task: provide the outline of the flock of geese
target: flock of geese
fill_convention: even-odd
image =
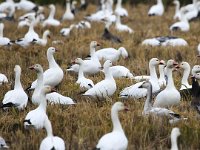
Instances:
[[[142,115],[165,116],[169,118],[169,122],[173,124],[182,120],[186,120],[186,118],[167,108],[181,103],[181,95],[186,91],[190,91],[189,93],[192,97],[191,106],[200,113],[200,96],[198,80],[200,79],[200,65],[193,66],[192,71],[188,62],[177,63],[176,61],[171,59],[167,61],[161,60],[157,58],[152,58],[149,62],[149,75],[134,76],[129,69],[124,66],[111,66],[122,57],[126,59],[130,56],[124,47],[114,48],[105,48],[98,50],[96,49],[100,44],[96,41],[92,41],[89,46],[89,55],[86,59],[76,58],[66,70],[68,72],[74,72],[79,76],[76,82],[79,86],[83,96],[95,98],[99,100],[108,99],[116,92],[117,86],[114,78],[129,78],[136,81],[137,83],[124,88],[119,94],[119,97],[127,99],[131,98],[135,99],[146,98]],[[25,92],[33,90],[31,101],[37,108],[29,112],[24,119],[24,128],[34,127],[37,130],[45,128],[48,136],[40,143],[40,150],[65,150],[65,145],[64,140],[59,137],[53,135],[53,130],[49,119],[46,113],[47,106],[47,102],[52,104],[71,105],[76,105],[76,103],[72,98],[64,96],[58,93],[55,88],[62,82],[64,75],[63,71],[54,58],[55,53],[58,51],[54,46],[47,49],[47,58],[50,68],[44,71],[42,65],[38,64],[28,67],[37,74],[37,78],[25,91],[21,83],[21,67],[17,64],[14,69],[15,79],[14,89],[7,92],[4,96],[1,107],[6,110],[12,107],[22,110],[26,108],[28,101],[28,96]],[[4,24],[0,22],[0,46],[10,46],[16,44],[24,48],[37,44],[42,46],[46,46],[48,42],[48,38],[51,33],[50,30],[45,30],[41,38],[33,28],[39,25],[43,28],[50,26],[57,27],[61,25],[63,21],[70,20],[74,20],[76,13],[86,9],[88,4],[85,0],[81,0],[80,8],[76,8],[77,2],[66,1],[66,10],[60,21],[55,18],[56,8],[53,4],[49,5],[50,13],[46,19],[43,13],[45,7],[39,6],[32,2],[27,0],[22,0],[16,4],[13,0],[8,0],[0,4],[0,21],[15,19],[15,11],[21,10],[27,13],[18,18],[18,29],[28,26],[28,31],[24,36],[17,39],[10,39],[4,36],[3,32],[4,28]],[[126,32],[133,35],[135,31],[126,25],[121,23],[121,17],[128,17],[128,13],[126,9],[122,7],[122,0],[117,0],[116,8],[113,12],[113,0],[101,0],[97,12],[87,16],[81,21],[76,24],[72,24],[68,27],[62,28],[60,34],[67,37],[74,28],[79,29],[90,29],[93,21],[105,23],[105,28],[102,37],[105,40],[109,40],[115,43],[123,43],[122,39],[110,32],[109,27],[115,23],[115,29],[120,32]],[[128,146],[128,140],[123,130],[118,117],[118,111],[129,109],[121,102],[115,102],[111,109],[111,117],[113,125],[113,131],[104,135],[99,141],[96,147],[99,150],[125,150]],[[190,26],[189,22],[195,19],[199,16],[200,8],[200,2],[193,0],[193,3],[180,8],[180,4],[178,0],[174,0],[176,10],[173,19],[180,20],[169,27],[170,32],[178,30],[185,32],[190,31]],[[162,46],[186,46],[189,44],[184,39],[173,36],[162,36],[144,40],[141,45]],[[151,7],[148,13],[149,16],[163,16],[165,8],[161,0],[157,0],[157,4]],[[179,90],[175,87],[173,77],[173,72],[179,68],[183,69],[183,76],[181,82],[181,86]],[[180,133],[179,128],[173,128],[171,135],[172,150],[178,149],[176,140]],[[88,76],[99,73],[101,71],[105,76],[103,80],[95,84]],[[8,82],[7,78],[4,74],[0,74],[0,85]],[[0,147],[9,148],[2,137],[0,140]],[[191,71],[192,75],[192,86],[188,81]],[[156,67],[159,67],[159,79],[156,71]],[[197,49],[200,55],[200,44]],[[102,67],[100,61],[104,62]],[[54,44],[60,41],[53,41]],[[155,94],[155,100],[152,99]]]

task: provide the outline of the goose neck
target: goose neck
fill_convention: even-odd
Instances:
[[[4,30],[3,24],[0,24],[0,37],[3,37],[3,28]]]
[[[80,78],[84,77],[83,69],[83,65],[81,63],[79,66],[78,79],[80,79]]]
[[[121,3],[122,5],[122,0],[117,0],[117,5],[116,6],[117,8],[121,8],[122,7]]]
[[[114,80],[112,73],[110,72],[110,68],[104,68],[105,79],[112,80]]]
[[[159,67],[160,79],[165,79],[164,70],[164,66],[162,66],[160,65]]]
[[[70,12],[71,10],[70,6],[70,2],[67,1],[66,4],[66,12]]]
[[[95,54],[95,47],[94,46],[90,46],[90,54],[92,58]]]
[[[49,119],[47,118],[46,117],[45,124],[45,128],[47,133],[47,137],[48,136],[52,137],[53,136],[53,132],[51,123]]]
[[[171,149],[172,150],[178,150],[177,141],[177,136],[173,136],[175,135],[171,136],[171,146],[172,144]]]
[[[120,15],[117,15],[116,18],[116,24],[119,24],[117,25],[121,24],[121,20]]]
[[[172,73],[172,69],[171,68],[167,68],[167,75],[168,81],[167,79],[167,84],[166,88],[172,89],[170,88],[175,87],[174,84]]]
[[[144,112],[149,111],[152,107],[152,103],[151,105],[152,99],[152,85],[150,85],[147,89],[147,98],[144,105]]]
[[[53,54],[54,53],[48,52],[47,53],[47,57],[49,64],[49,68],[53,68],[58,66],[58,65],[55,60]]]
[[[43,70],[42,72],[38,72],[37,75],[37,87],[42,87],[43,85]]]
[[[46,94],[45,94],[41,92],[42,93],[38,93],[41,94],[40,97],[40,103],[38,107],[42,110],[44,110],[46,113],[47,102],[46,98]]]
[[[20,80],[21,72],[19,71],[18,70],[15,74],[15,84],[14,89],[22,89],[22,86]]]
[[[53,19],[55,14],[55,8],[53,6],[50,11],[50,13],[48,19]]]
[[[159,80],[158,79],[156,71],[155,66],[150,64],[149,67],[150,73],[150,77],[155,80]]]
[[[118,113],[118,109],[117,111],[115,107],[111,109],[111,117],[113,125],[113,131],[119,131],[123,132],[123,130],[121,124],[119,120]]]
[[[31,21],[29,28],[29,31],[27,32],[33,32],[34,30],[34,21]]]
[[[163,0],[157,0],[157,4],[163,4],[162,1]]]
[[[181,82],[183,85],[189,85],[188,80],[188,78],[190,74],[190,69],[188,68],[184,70],[183,75]]]
[[[178,0],[175,7],[175,13],[178,13],[180,10],[180,4]]]

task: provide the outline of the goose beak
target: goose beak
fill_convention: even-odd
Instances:
[[[59,52],[59,50],[57,49],[54,50],[57,52]]]
[[[180,65],[176,65],[175,68],[178,69],[180,68]]]
[[[52,37],[49,35],[46,36],[50,39]]]
[[[164,60],[161,60],[159,63],[159,65],[164,65],[165,64]]]
[[[178,65],[178,63],[174,61],[173,65],[176,66]]]
[[[32,66],[30,66],[29,69],[33,70],[34,69],[34,65]]]
[[[124,111],[130,111],[130,110],[126,105],[124,108]]]
[[[197,57],[200,57],[200,55],[197,55]]]
[[[99,43],[97,43],[97,46],[101,46],[101,44]]]
[[[104,67],[99,67],[100,70],[104,69],[102,68]]]

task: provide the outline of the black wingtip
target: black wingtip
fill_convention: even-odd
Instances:
[[[31,119],[28,119],[23,121],[25,124],[25,122],[29,124],[30,125],[32,125],[31,121],[29,120]]]
[[[174,113],[170,113],[170,115],[176,118],[180,118],[182,117],[178,114]]]

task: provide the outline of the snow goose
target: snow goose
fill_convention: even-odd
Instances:
[[[178,19],[179,21],[181,18],[180,8],[180,4],[179,0],[174,0],[173,2],[175,5],[175,14],[173,18],[174,20]]]
[[[38,64],[34,65],[28,68],[33,70],[34,69],[37,73],[37,81],[35,89],[32,96],[32,102],[35,104],[40,104],[40,92],[43,86],[44,86],[43,81],[43,69],[41,65]],[[55,92],[51,92],[53,93],[46,94],[46,98],[50,104],[61,104],[65,105],[70,104],[75,104],[71,98],[63,96],[60,94]]]
[[[190,73],[190,69],[191,71],[189,63],[185,62],[181,62],[181,64],[175,67],[178,68],[182,68],[184,70],[183,75],[181,82],[181,86],[180,90],[191,89],[192,87],[193,86],[189,85],[188,80]]]
[[[111,22],[106,18],[105,18],[101,20],[105,23],[104,34],[103,32],[102,37],[104,40],[108,40],[111,41],[115,43],[122,43],[122,40],[118,37],[112,34],[109,30],[109,28],[112,24],[112,22]]]
[[[9,9],[7,8],[10,8],[10,6],[15,6],[15,4],[13,0],[6,0],[5,2],[1,2],[0,5],[0,12],[5,12]]]
[[[171,60],[168,60],[166,68],[167,76],[167,85],[165,89],[159,93],[156,97],[156,99],[153,106],[156,107],[165,107],[179,104],[180,102],[181,97],[179,92],[174,85],[174,83],[172,75],[172,71],[175,66],[178,65],[174,60],[170,59]]]
[[[95,50],[98,45],[99,47],[99,45],[96,41],[92,41],[90,44],[90,56],[91,56],[90,60],[84,60],[83,68],[83,72],[86,74],[90,75],[98,73],[100,71],[101,65],[98,58],[95,54]],[[79,65],[77,64],[75,64],[71,66],[66,70],[69,71],[70,71],[78,73],[79,67]]]
[[[0,73],[0,85],[5,84],[3,83],[8,83],[8,79],[7,79],[6,75]]]
[[[43,139],[40,145],[40,146],[39,150],[65,150],[65,144],[63,139],[57,136],[54,136],[53,133],[52,126],[50,120],[49,121],[48,116],[44,121],[44,126],[46,130],[47,134],[47,137]]]
[[[1,136],[0,138],[0,148],[3,149],[8,149],[9,147],[6,143],[6,142]]]
[[[179,22],[177,22],[170,26],[170,30],[173,31],[179,30],[183,32],[186,32],[190,30],[190,25],[187,18],[185,16],[181,10],[181,17]]]
[[[74,20],[74,15],[71,10],[70,5],[70,1],[68,0],[66,0],[66,10],[62,17],[63,22],[65,20]]]
[[[9,39],[5,37],[3,37],[3,33],[4,25],[3,23],[0,23],[0,45],[3,46],[8,46],[12,44],[10,40],[11,39]]]
[[[181,132],[180,134],[180,129],[176,127],[172,129],[171,134],[171,150],[178,150],[177,139],[179,135],[180,137]]]
[[[121,31],[119,32],[124,32],[133,33],[133,30],[129,27],[127,25],[121,24],[121,20],[120,15],[116,14],[116,22],[115,26],[116,30]]]
[[[147,93],[147,89],[143,88],[139,88],[143,82],[138,82],[140,83],[137,83],[128,87],[124,88],[120,93],[120,97],[123,98],[134,98],[138,99],[146,96]],[[157,76],[155,67],[159,65],[160,64],[164,63],[163,62],[156,58],[152,58],[149,62],[150,77],[149,81],[152,83],[153,89],[153,93],[159,92],[160,88],[158,81],[158,77]]]
[[[128,13],[126,9],[122,8],[122,0],[117,0],[117,2],[115,10],[115,14],[119,15],[120,16],[128,16]]]
[[[185,6],[181,7],[181,10],[184,14],[186,11],[186,13],[190,11],[192,11],[196,8],[194,8],[196,3],[197,3],[198,0],[193,0],[192,2],[194,3],[190,4],[189,4]]]
[[[162,16],[164,12],[164,8],[162,0],[157,0],[157,4],[152,6],[149,11],[148,14],[150,16]]]
[[[36,4],[30,1],[26,0],[20,0],[20,2],[15,4],[17,8],[18,9],[28,12],[33,10],[37,10],[37,8]]]
[[[121,102],[117,102],[112,106],[111,113],[111,119],[113,124],[113,128],[112,132],[108,133],[101,137],[101,138],[98,143],[96,147],[96,149],[103,150],[114,150],[112,149],[119,150],[126,150],[128,146],[128,141],[126,136],[123,130],[120,122],[118,116],[118,112],[122,110],[128,110],[128,108]]]
[[[69,37],[67,36],[69,36],[71,31],[75,26],[73,23],[72,26],[71,24],[69,28],[63,28],[60,30],[60,34],[63,36]]]
[[[121,47],[117,50],[114,48],[104,48],[99,50],[95,52],[95,55],[99,58],[97,59],[102,60],[104,61],[109,60],[113,62],[114,62],[118,61],[120,56],[121,56],[125,59],[128,58],[128,54],[127,50],[123,47]]]
[[[87,0],[80,0],[81,4],[79,9],[82,10],[86,10],[86,9],[88,5],[89,4],[85,1]]]
[[[26,116],[24,120],[24,126],[25,128],[30,127],[30,126],[35,128],[36,129],[42,129],[44,126],[45,119],[48,118],[46,112],[47,101],[46,100],[46,94],[52,92],[54,92],[54,88],[53,90],[50,86],[43,86],[38,94],[39,94],[39,98],[38,96],[40,102],[39,106],[35,109],[30,111]]]
[[[34,40],[32,42],[39,45],[44,46],[48,45],[47,44],[47,38],[50,38],[50,31],[49,30],[45,30],[41,39],[40,38],[36,39],[32,39]]]
[[[147,98],[144,105],[144,109],[142,113],[144,115],[162,116],[166,116],[170,118],[171,119],[175,119],[175,118],[179,119],[180,117],[180,115],[175,113],[172,111],[168,109],[159,107],[153,107],[152,104],[152,86],[151,82],[147,81],[146,81],[144,82],[143,82],[141,86],[138,88],[143,88],[147,89]]]
[[[153,38],[147,39],[145,39],[142,43],[142,45],[158,46],[174,46],[172,47],[177,46],[186,46],[188,45],[187,41],[186,41],[183,39],[178,37],[170,36],[162,36],[160,37]]]
[[[112,62],[109,60],[108,60],[104,63],[103,67],[103,71],[105,75],[105,76],[104,80],[101,81],[96,84],[90,89],[83,94],[85,96],[89,96],[101,99],[106,98],[111,96],[115,93],[117,86],[116,88],[116,83],[110,71],[110,67],[112,66]]]
[[[75,82],[80,85],[81,92],[82,91],[86,92],[84,91],[88,90],[94,86],[94,84],[92,80],[88,79],[84,76],[83,70],[84,62],[81,58],[76,58],[74,62],[75,63],[79,65],[78,80]]]
[[[200,5],[200,3],[198,2],[199,3],[195,2],[193,10],[189,11],[188,12],[184,14],[187,20],[191,21],[191,20],[195,19],[198,15],[199,10],[198,9]]]
[[[60,25],[60,21],[59,21],[54,18],[56,9],[55,6],[56,5],[51,4],[50,6],[49,4],[50,12],[49,17],[44,21],[42,25],[44,26],[42,27],[51,26],[59,26]]]
[[[64,75],[63,71],[60,67],[56,62],[53,55],[53,54],[58,50],[53,47],[49,47],[51,48],[48,48],[47,53],[47,58],[49,65],[49,69],[46,70],[43,75],[44,75],[44,85],[48,85],[54,87],[58,85],[62,80]],[[36,80],[30,85],[32,86],[29,88],[27,89],[31,90],[35,88],[37,83],[37,80]]]
[[[132,79],[133,77],[133,75],[130,71],[130,70],[123,66],[117,65],[118,66],[114,66],[110,67],[110,71],[114,78],[125,78],[123,77],[128,78]]]
[[[21,71],[21,67],[18,65],[16,65],[14,69],[15,75],[15,82],[14,89],[9,91],[6,93],[2,102],[3,103],[2,107],[5,108],[12,107],[12,106],[16,107],[20,110],[24,109],[26,106],[28,101],[28,97],[26,93],[25,93],[20,81]]]

